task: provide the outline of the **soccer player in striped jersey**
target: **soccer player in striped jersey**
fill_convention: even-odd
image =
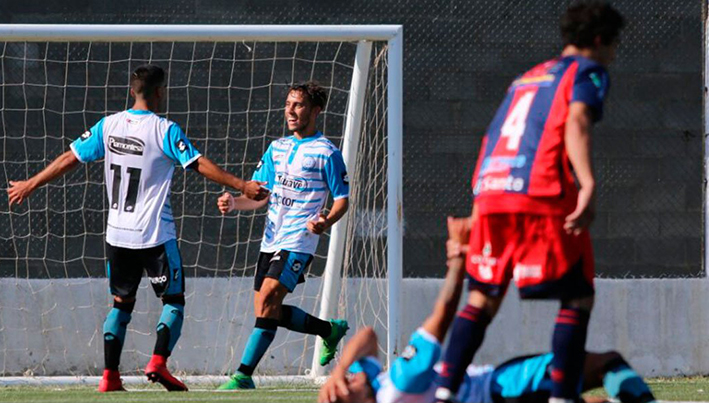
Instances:
[[[268,213],[255,277],[254,296],[256,323],[243,353],[241,364],[230,380],[218,388],[222,390],[254,389],[252,374],[274,338],[278,327],[284,327],[292,331],[321,336],[323,343],[320,359],[320,365],[327,365],[335,355],[337,345],[348,329],[348,323],[343,320],[324,321],[309,314],[297,307],[283,304],[285,296],[294,290],[297,284],[304,281],[304,274],[313,257],[320,235],[344,215],[348,207],[349,185],[346,169],[341,152],[317,128],[316,119],[327,103],[327,92],[313,81],[291,86],[287,92],[285,114],[288,130],[294,134],[272,142],[260,161],[252,179],[260,183],[271,192],[268,200],[256,201],[226,193],[218,199],[218,206],[223,213],[235,210],[250,210],[268,206]],[[335,200],[328,214],[322,212],[329,192]]]
[[[81,163],[104,159],[105,181],[109,204],[106,234],[107,270],[111,293],[114,297],[114,307],[108,314],[103,327],[105,362],[105,369],[98,390],[104,392],[124,390],[118,369],[122,349],[127,329],[135,303],[135,296],[145,270],[155,293],[163,302],[163,310],[157,325],[157,338],[152,357],[144,372],[151,381],[160,383],[169,391],[186,391],[188,387],[169,373],[166,363],[181,333],[185,305],[183,269],[176,239],[176,231],[170,203],[170,185],[176,164],[189,168],[219,184],[240,190],[248,197],[264,199],[267,195],[256,182],[246,182],[222,170],[199,152],[190,142],[178,124],[156,115],[167,95],[164,86],[165,72],[156,65],[144,65],[135,69],[130,78],[130,94],[136,100],[132,108],[103,118],[71,144],[71,149],[62,154],[42,171],[26,181],[12,181],[8,190],[10,205],[23,202],[36,189],[70,171]]]
[[[463,283],[465,254],[461,250],[460,245],[466,243],[468,238],[467,223],[451,218],[448,222],[449,239],[447,243],[448,257],[448,270],[438,298],[431,313],[419,329],[414,332],[408,345],[387,371],[383,371],[377,357],[378,352],[377,337],[372,328],[366,327],[353,336],[344,348],[341,359],[320,391],[318,401],[322,403],[430,403],[434,401],[439,380],[441,344],[455,315]],[[545,403],[549,399],[553,384],[551,380],[553,353],[514,358],[495,367],[470,365],[465,372],[455,400],[467,403]],[[617,352],[589,353],[583,368],[583,375],[579,387],[584,391],[603,386],[610,397],[618,399],[623,403],[653,403],[655,398],[643,380]]]
[[[578,382],[583,367],[588,320],[593,303],[594,263],[588,227],[593,219],[595,207],[595,179],[591,164],[591,131],[593,123],[601,119],[610,81],[605,66],[614,60],[618,36],[624,23],[621,15],[606,2],[578,2],[569,7],[560,22],[564,46],[561,56],[540,64],[513,81],[483,140],[473,179],[474,207],[469,223],[472,227],[466,269],[470,277],[468,303],[459,313],[453,325],[450,343],[443,361],[441,386],[436,394],[439,401],[449,401],[455,398],[467,367],[483,340],[487,326],[497,312],[510,281],[514,278],[522,298],[557,299],[561,301],[552,341],[553,360],[551,377],[553,384],[550,402],[571,402],[578,398]]]

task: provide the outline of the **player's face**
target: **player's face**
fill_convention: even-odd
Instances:
[[[312,123],[313,127],[320,108],[316,107],[313,107],[307,97],[300,91],[290,91],[287,97],[285,107],[285,117],[289,131],[294,132],[298,132],[306,130]]]
[[[338,391],[338,402],[343,403],[376,403],[371,386],[367,383],[366,375],[362,373],[358,373],[348,378],[348,387],[349,395],[341,395]]]

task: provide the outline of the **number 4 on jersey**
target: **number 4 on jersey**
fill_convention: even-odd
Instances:
[[[506,150],[513,151],[519,148],[520,142],[525,130],[527,118],[532,102],[536,94],[536,91],[530,91],[522,95],[514,105],[511,112],[508,115],[501,129],[501,136],[507,138]]]

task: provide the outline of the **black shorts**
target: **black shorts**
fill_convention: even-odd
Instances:
[[[144,249],[131,249],[107,245],[107,274],[109,281],[111,294],[122,298],[135,297],[144,271],[145,271],[157,297],[184,294],[185,287],[182,264],[176,240],[173,239],[161,245]]]
[[[276,279],[290,292],[294,290],[297,284],[305,282],[305,270],[313,259],[313,255],[309,254],[284,250],[274,252],[260,252],[256,273],[254,280],[254,290],[259,292],[265,278],[268,277]]]

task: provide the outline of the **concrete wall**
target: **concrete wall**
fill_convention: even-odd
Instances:
[[[597,304],[591,320],[588,348],[595,351],[617,349],[645,376],[695,375],[709,372],[709,280],[597,280]],[[0,280],[0,375],[34,374],[38,375],[99,374],[103,366],[102,323],[109,306],[105,280]],[[251,278],[220,279],[188,279],[188,302],[183,334],[171,360],[171,366],[181,373],[200,374],[222,374],[232,372],[238,364],[243,346],[253,324]],[[513,289],[490,329],[476,361],[483,363],[497,363],[517,355],[549,350],[552,325],[558,304],[551,302],[527,302],[520,304]],[[138,373],[148,361],[154,340],[154,329],[161,307],[149,288],[142,287],[129,330],[121,367],[124,373]],[[374,325],[383,339],[382,324],[387,322],[379,293],[384,282],[348,280],[339,313],[356,326]],[[303,374],[310,365],[314,338],[279,330],[276,339],[259,368],[261,374]],[[403,282],[401,346],[430,311],[442,281],[409,279]],[[312,312],[316,306],[319,280],[310,280],[286,300]]]

